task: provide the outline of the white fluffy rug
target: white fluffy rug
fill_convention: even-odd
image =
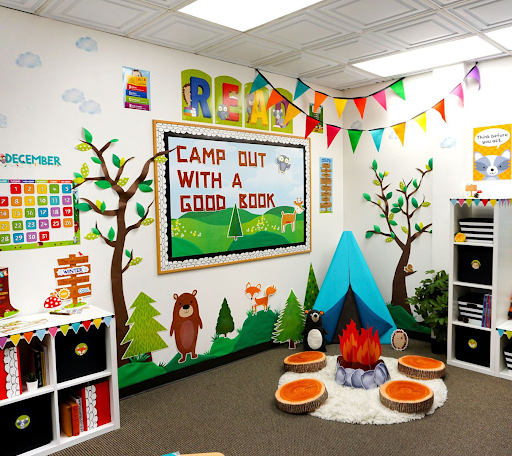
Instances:
[[[410,414],[393,411],[382,405],[379,398],[379,388],[368,390],[352,388],[339,385],[334,381],[337,356],[327,356],[327,367],[318,372],[301,374],[289,372],[281,376],[279,380],[279,385],[302,378],[314,378],[323,382],[328,392],[328,399],[323,405],[309,414],[313,416],[328,420],[357,424],[395,424],[424,418],[426,414]],[[431,414],[445,403],[447,396],[447,389],[442,379],[434,380],[415,380],[430,387],[434,393],[434,405],[427,414]],[[381,357],[389,371],[391,380],[412,380],[398,372],[397,359],[385,357]]]

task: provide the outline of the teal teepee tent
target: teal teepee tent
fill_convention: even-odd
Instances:
[[[327,332],[326,339],[329,343],[333,341],[340,316],[350,287],[352,291],[360,318],[362,328],[372,327],[379,332],[381,344],[390,344],[391,336],[396,327],[357,243],[352,232],[344,231],[334,255],[314,306],[316,310],[324,312],[323,325]]]

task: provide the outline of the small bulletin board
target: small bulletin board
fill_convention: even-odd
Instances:
[[[310,176],[310,141],[301,137],[227,129],[159,121],[154,121],[155,154],[167,150],[173,150],[166,159],[155,162],[155,175],[157,194],[158,246],[158,273],[164,273],[274,257],[311,251]]]
[[[79,240],[78,210],[75,210],[76,196],[72,181],[68,180],[32,180],[0,179],[0,251],[14,250],[77,244]]]

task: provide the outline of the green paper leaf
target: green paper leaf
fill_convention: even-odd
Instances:
[[[380,182],[377,180],[373,180],[373,184],[377,186],[380,186]]]
[[[379,226],[378,225],[374,225],[374,229],[376,233],[380,233],[381,231]]]
[[[428,207],[432,204],[430,202],[426,201],[422,203],[422,207]]]
[[[399,207],[398,203],[393,203],[392,206],[395,207]]]
[[[122,187],[123,187],[128,183],[129,179],[130,178],[124,177],[126,178],[122,178],[118,181],[118,185]]]
[[[93,233],[99,236],[100,234],[99,230],[93,227],[91,230],[92,232]]]
[[[77,203],[79,204],[75,204],[75,208],[81,211],[86,212],[90,210],[91,210],[91,208],[88,203]]]
[[[97,235],[93,233],[88,233],[85,237],[86,240],[94,240],[99,238],[99,235]]]
[[[379,172],[379,176],[382,180],[384,178],[384,174],[381,172]]]
[[[392,231],[390,234],[390,235],[392,239],[395,239],[395,235]]]
[[[391,211],[394,215],[395,214],[399,212],[400,212],[400,208],[392,208]]]
[[[404,186],[405,186],[403,182],[400,182],[399,185],[400,190],[404,191],[402,190],[404,190]]]
[[[416,189],[418,188],[418,186],[417,179],[414,179],[413,184]]]
[[[154,159],[155,162],[161,164],[163,164],[168,161],[168,158],[164,155],[163,155]]]
[[[408,186],[404,185],[403,190],[405,193],[407,190]]]
[[[145,210],[143,206],[139,203],[137,203],[136,206],[136,210],[139,217],[143,217],[145,213]]]
[[[83,176],[79,173],[74,172],[73,175],[74,173],[75,178],[83,178]]]
[[[421,230],[420,226],[416,223],[415,226],[415,228],[419,233]]]
[[[95,181],[96,186],[102,189],[106,189],[111,188],[111,184],[107,181],[105,180]]]
[[[373,160],[372,164],[372,168],[375,172],[378,168],[378,166],[376,160]]]
[[[153,191],[151,187],[147,185],[145,185],[141,183],[138,187],[142,192],[151,192]]]
[[[368,201],[371,201],[371,198],[369,194],[365,193],[363,193],[363,197]]]
[[[131,252],[127,249],[125,249],[125,255],[129,258],[131,258]]]
[[[404,200],[402,196],[401,195],[398,199],[398,206],[401,208],[403,206]]]
[[[113,241],[115,236],[115,232],[113,228],[111,227],[108,233],[108,239],[111,241]]]
[[[105,201],[104,203],[103,201],[100,207],[100,211],[103,213],[105,211],[106,207]]]
[[[101,160],[97,157],[93,157],[95,156],[91,157],[91,159],[94,163],[101,164]]]
[[[413,197],[411,200],[411,202],[414,207],[414,208],[418,208],[419,205],[416,199]]]
[[[86,181],[84,180],[86,179],[79,177],[81,178],[77,178],[72,181],[76,184],[80,184]]]
[[[368,231],[367,233],[366,231],[365,238],[369,238],[373,236],[374,233],[370,231]]]
[[[390,220],[390,221],[394,219],[394,215],[395,215],[394,213],[390,213],[388,216],[388,220]]]
[[[113,164],[118,168],[120,168],[120,158],[115,154],[113,154],[112,159]]]
[[[92,148],[89,144],[81,143],[74,147],[78,150],[84,152],[92,149]]]
[[[144,181],[140,184],[144,185],[151,186],[151,185],[153,182],[153,180],[148,180]]]
[[[428,165],[431,171],[432,169],[433,171],[433,158],[432,158],[428,161]]]
[[[151,225],[154,221],[154,219],[152,218],[146,218],[142,223],[142,225],[147,226]]]
[[[388,236],[385,240],[385,242],[389,243],[392,242],[393,242],[393,238],[389,237]]]
[[[398,225],[396,221],[392,220],[390,220],[389,223],[391,226],[396,226]]]
[[[408,234],[408,230],[407,227],[403,226],[401,228],[404,233],[407,234]]]
[[[133,259],[132,259],[130,263],[130,266],[135,266],[139,264],[143,259],[142,257],[137,257]]]
[[[109,141],[112,143],[114,143],[120,141],[117,139],[113,139]]]
[[[82,176],[85,178],[87,178],[89,174],[89,168],[87,164],[85,163],[83,163],[81,170]]]
[[[388,200],[392,198],[392,192],[389,192],[386,196],[386,200]]]
[[[84,136],[86,142],[91,143],[93,139],[92,135],[87,129],[83,128]]]
[[[381,213],[380,215],[379,213],[380,217],[385,218],[385,215]]]

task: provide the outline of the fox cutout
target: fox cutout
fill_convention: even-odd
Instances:
[[[276,293],[277,289],[275,285],[272,285],[266,288],[264,297],[256,297],[261,291],[261,283],[253,287],[248,281],[245,291],[246,295],[251,301],[254,300],[254,305],[251,306],[253,314],[257,313],[257,306],[263,306],[263,310],[266,312],[268,309],[268,300],[270,296]]]
[[[510,163],[511,153],[509,149],[507,149],[500,155],[487,155],[485,156],[478,152],[474,152],[474,161],[476,170],[480,173],[484,175],[483,180],[498,180],[500,179],[499,175],[510,168]]]

